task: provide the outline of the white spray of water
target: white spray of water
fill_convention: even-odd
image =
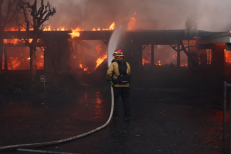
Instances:
[[[122,37],[122,34],[124,30],[122,27],[122,25],[121,25],[117,27],[116,27],[113,33],[112,34],[112,35],[109,41],[107,54],[107,58],[108,66],[110,66],[111,62],[113,59],[113,54],[118,47],[120,38]]]

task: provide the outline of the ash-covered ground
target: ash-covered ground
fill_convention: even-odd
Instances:
[[[115,153],[124,154],[130,153],[134,154],[147,153],[173,154],[177,153],[188,154],[216,154],[221,153],[222,121],[223,110],[222,106],[223,98],[222,92],[213,91],[199,88],[195,89],[183,87],[176,88],[172,87],[145,86],[138,86],[132,83],[131,88],[131,95],[130,102],[132,110],[132,120],[128,122],[123,121],[123,112],[122,101],[120,105],[120,121],[116,122],[111,122],[109,126],[98,132],[89,136],[67,143],[36,149],[43,150],[65,152],[89,154]],[[102,125],[107,121],[110,112],[111,102],[110,87],[103,78],[104,82],[98,85],[80,86],[72,90],[65,91],[61,93],[49,93],[45,94],[39,93],[26,94],[22,93],[10,94],[5,94],[0,96],[0,146],[15,144],[42,142],[56,140],[66,138],[84,133]],[[1,153],[11,154],[16,153],[20,154],[24,152],[9,151],[5,151]],[[141,81],[138,85],[142,85]]]

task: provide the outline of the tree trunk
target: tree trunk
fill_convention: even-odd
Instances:
[[[35,79],[37,69],[35,61],[36,57],[36,52],[35,54],[36,50],[36,46],[33,45],[33,42],[30,47],[30,66],[32,81],[34,81],[34,77]]]

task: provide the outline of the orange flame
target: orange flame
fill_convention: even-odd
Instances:
[[[155,64],[161,66],[161,61],[159,59],[158,64]]]
[[[103,57],[97,59],[96,62],[96,67],[95,70],[107,57],[107,55],[103,55]]]
[[[226,51],[226,49],[224,50],[225,56],[225,61],[226,63],[230,63],[231,65],[231,51]]]
[[[82,28],[78,27],[74,30],[75,29],[72,29],[72,33],[69,33],[73,39],[75,37],[80,37],[80,32],[78,32],[82,30],[80,29]]]
[[[184,64],[182,65],[180,66],[182,67],[188,67],[188,64]]]
[[[79,67],[81,68],[85,71],[89,70],[88,69],[88,67],[83,67],[83,64],[80,64]]]
[[[46,27],[42,30],[45,31],[51,31],[51,29],[49,25],[47,29]]]
[[[85,67],[84,66],[84,71],[87,71],[88,70],[88,66],[87,68]]]
[[[178,54],[174,54],[172,57],[172,59],[176,59],[177,55]]]
[[[151,63],[143,58],[142,61],[142,65],[145,65],[147,63]]]
[[[77,29],[72,29],[72,33],[68,33],[72,36],[72,38],[76,37],[80,37],[80,31],[82,31],[84,30],[79,27],[75,28]],[[108,29],[103,28],[102,30],[99,26],[97,29],[95,28],[92,29],[92,31],[96,31],[107,30],[114,30],[115,26],[115,22],[113,22]]]
[[[130,30],[134,29],[136,21],[135,14],[136,16],[136,12],[135,12],[133,17],[131,17],[129,22],[128,25],[128,30]]]
[[[99,54],[102,49],[102,45],[104,44],[100,44],[95,47],[97,49],[98,53]]]
[[[19,31],[19,29],[13,28],[9,29],[5,29],[4,31]],[[23,26],[22,28],[21,26],[20,31],[26,31],[26,30]],[[33,28],[30,28],[29,31],[33,31]]]
[[[10,66],[12,67],[8,67],[8,70],[16,70],[16,69],[21,63],[17,58],[16,56],[16,58],[10,57]]]
[[[20,43],[25,43],[25,40],[21,39],[17,39],[13,38],[14,39],[3,39],[4,44],[11,44],[15,46],[16,45]],[[33,40],[34,39],[28,39],[28,41],[30,44]],[[39,38],[38,41],[36,42],[39,42]]]
[[[109,30],[114,30],[115,28],[115,22],[114,22],[110,25]]]

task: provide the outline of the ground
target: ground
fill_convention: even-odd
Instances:
[[[125,122],[123,119],[122,102],[120,105],[120,120],[117,122],[112,122],[104,129],[94,134],[74,141],[49,147],[37,148],[36,149],[43,150],[64,152],[88,154],[117,153],[130,153],[134,154],[147,153],[173,154],[177,153],[188,154],[217,154],[221,153],[222,121],[222,95],[217,93],[198,89],[194,90],[162,88],[151,88],[147,89],[132,87],[130,101],[132,109],[132,118],[130,122]],[[110,88],[109,86],[96,87],[92,86],[70,92],[65,92],[57,94],[15,94],[0,96],[0,145],[22,144],[27,143],[41,142],[62,139],[81,134],[100,126],[106,122],[109,116],[111,103]],[[14,153],[20,154],[26,152],[5,151],[1,153],[15,154]]]

